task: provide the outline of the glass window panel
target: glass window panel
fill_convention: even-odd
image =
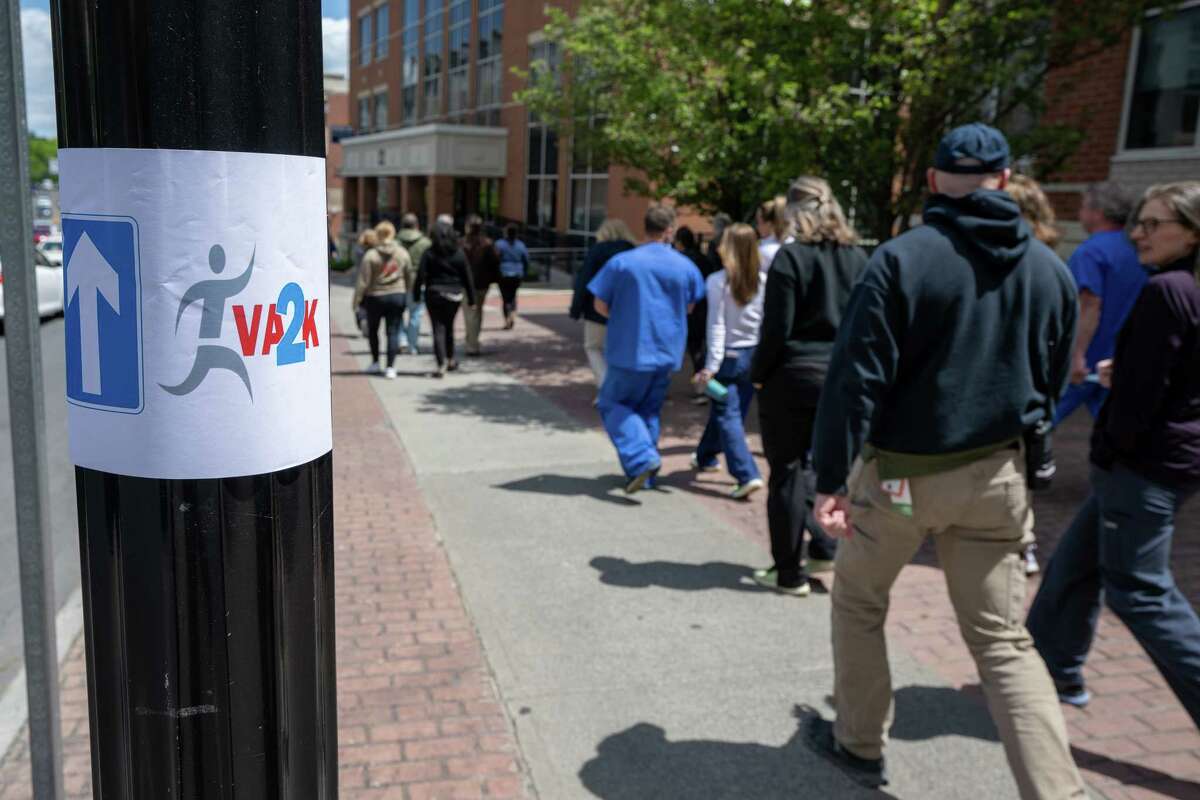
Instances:
[[[588,183],[587,179],[578,178],[571,181],[571,193],[569,229],[574,230],[587,230],[588,204],[587,193]]]
[[[533,126],[529,128],[528,151],[527,172],[532,175],[542,174],[542,155],[543,129],[539,126]]]
[[[406,27],[418,25],[420,17],[419,0],[405,0],[404,8],[405,8],[404,14],[405,24]]]
[[[381,59],[386,58],[388,54],[388,39],[390,34],[389,15],[389,8],[386,4],[377,9],[376,14],[376,58]]]
[[[403,94],[403,109],[404,119],[406,123],[411,122],[414,118],[416,114],[416,87],[404,87]]]
[[[607,202],[608,182],[607,178],[594,178],[590,180],[591,184],[589,196],[589,212],[586,230],[592,232],[597,231],[607,214]]]
[[[371,126],[371,111],[369,98],[364,97],[358,100],[358,124],[360,132],[370,131]]]
[[[539,190],[539,181],[535,179],[527,180],[527,195],[526,224],[533,226],[538,225]]]
[[[558,137],[557,133],[547,127],[544,134],[546,143],[545,148],[545,157],[543,163],[543,174],[557,175],[558,171]]]
[[[541,226],[552,228],[557,226],[556,212],[557,208],[557,179],[542,179],[541,184],[541,194],[539,208],[539,217]]]
[[[375,125],[377,129],[383,129],[387,127],[388,123],[388,96],[386,92],[375,95]]]
[[[359,33],[360,65],[368,65],[371,61],[372,49],[372,18],[370,14],[364,14],[359,20]]]
[[[1131,149],[1197,146],[1197,122],[1200,117],[1200,7],[1154,18],[1143,26],[1133,91],[1130,103],[1128,133],[1126,146]]]

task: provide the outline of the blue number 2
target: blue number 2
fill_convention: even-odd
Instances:
[[[303,343],[296,340],[302,325],[305,306],[305,298],[302,290],[296,282],[287,283],[281,290],[276,305],[277,310],[282,312],[285,306],[292,309],[291,321],[283,339],[277,347],[276,352],[277,366],[303,362],[306,358],[306,349]]]

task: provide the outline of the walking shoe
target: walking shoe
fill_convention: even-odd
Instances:
[[[371,363],[366,369],[365,372],[368,374],[380,374],[382,370],[380,363],[376,361]]]
[[[834,560],[830,559],[813,559],[811,558],[801,563],[806,567],[806,571],[810,574],[832,572],[834,568]]]
[[[644,470],[630,479],[628,481],[624,488],[625,494],[633,494],[645,487],[647,483],[655,476],[661,467],[660,463]]]
[[[753,576],[754,581],[759,585],[780,593],[798,597],[807,597],[811,591],[811,586],[807,580],[794,586],[781,585],[778,580],[778,572],[773,569],[761,575],[756,571]]]
[[[750,495],[764,487],[764,481],[760,478],[754,478],[747,482],[736,486],[730,493],[731,498],[740,500],[748,498]]]
[[[694,452],[689,462],[692,469],[703,472],[716,471],[720,469],[719,463],[714,459],[711,463],[705,464],[701,464],[697,456]]]
[[[1079,708],[1083,708],[1090,702],[1091,696],[1084,683],[1068,683],[1055,679],[1055,686],[1060,702]]]
[[[817,718],[810,720],[807,736],[810,747],[837,766],[854,781],[867,788],[877,789],[888,784],[889,780],[885,759],[865,759],[850,753],[838,743],[833,731],[833,723],[827,720]]]
[[[776,568],[772,566],[773,567],[761,568],[753,570],[752,576],[756,581],[769,575],[773,575],[777,572]]]
[[[397,376],[396,370],[392,367],[387,367],[384,374],[387,379],[395,379]]]
[[[459,365],[457,361],[449,361],[447,365],[447,370],[451,372],[457,371],[459,369]]]
[[[434,371],[429,376],[436,379],[443,379],[445,374],[444,368],[440,367]]]
[[[1025,548],[1023,555],[1025,573],[1028,577],[1040,573],[1040,567],[1035,554],[1037,547],[1034,543]]]

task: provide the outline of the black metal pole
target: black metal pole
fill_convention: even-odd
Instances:
[[[337,797],[331,453],[327,452],[301,463],[261,474],[189,478],[120,474],[82,466],[77,469],[94,797],[107,799],[158,798],[333,798]],[[60,145],[64,148],[249,153],[324,158],[320,0],[52,0]],[[194,204],[221,204],[247,187],[214,184],[173,189],[178,197],[195,190]],[[182,336],[168,327],[153,329],[147,312],[141,338]],[[171,402],[158,385],[147,379],[145,404]],[[214,407],[209,435],[222,436],[222,407]],[[161,267],[142,254],[142,280]],[[257,384],[251,396],[261,404],[273,387]],[[291,425],[329,426],[329,419],[289,421]],[[130,448],[168,447],[166,443],[130,441]],[[64,155],[63,192],[74,178]],[[312,255],[324,264],[324,216],[320,218],[322,250]],[[244,267],[231,250],[229,276]],[[266,270],[261,247],[249,261]],[[326,345],[328,322],[312,339]],[[232,328],[229,304],[220,308]]]

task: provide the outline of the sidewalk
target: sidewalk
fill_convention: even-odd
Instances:
[[[678,386],[667,408],[663,491],[623,496],[614,457],[590,404],[594,393],[563,293],[527,293],[517,330],[502,334],[495,312],[485,317],[485,356],[439,382],[423,378],[433,359],[402,356],[396,381],[362,376],[366,341],[337,334],[333,337],[340,781],[342,798],[537,797],[559,799],[870,797],[810,752],[798,734],[804,717],[830,714],[829,606],[822,593],[800,601],[760,591],[748,579],[750,568],[766,563],[764,497],[745,504],[726,500],[727,475],[692,475],[686,462],[704,416]],[[939,570],[925,552],[901,575],[888,625],[898,712],[889,753],[893,796],[903,798],[1016,797],[1015,788],[954,623]],[[1106,619],[1091,665],[1098,698],[1089,711],[1068,713],[1076,754],[1090,783],[1108,797],[1200,797],[1200,737],[1119,623]],[[90,797],[82,646],[77,642],[64,666],[63,718],[70,797]],[[29,797],[23,739],[0,763],[0,800]],[[1198,563],[1195,504],[1182,519],[1176,559]],[[331,299],[336,331],[353,331],[346,288],[335,285]],[[1045,516],[1070,515],[1074,498],[1053,501]],[[1193,599],[1200,584],[1180,579]],[[1041,516],[1040,531],[1059,531]],[[1065,456],[1063,473],[1077,469]]]

